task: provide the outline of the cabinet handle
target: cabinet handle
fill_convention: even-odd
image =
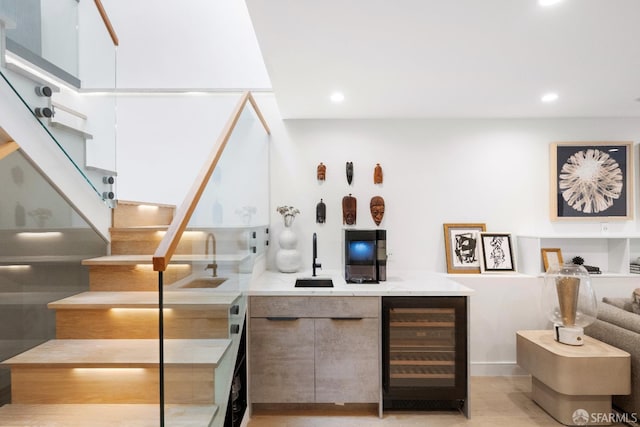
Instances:
[[[267,320],[274,321],[292,321],[297,320],[300,318],[296,317],[266,317]]]
[[[361,317],[332,317],[329,319],[334,320],[339,320],[352,321],[363,320],[363,318]]]

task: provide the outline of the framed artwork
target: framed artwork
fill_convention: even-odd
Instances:
[[[578,220],[582,219],[615,220],[626,220],[633,219],[633,142],[565,142],[551,144],[550,149],[550,202],[552,220]]]
[[[488,272],[516,272],[515,265],[514,254],[512,244],[511,234],[505,233],[480,232],[480,245],[481,253],[480,257],[481,265],[481,270],[483,273]]]
[[[563,265],[563,259],[562,254],[560,248],[542,248],[541,251],[544,268],[544,272],[548,271],[550,267],[558,267]]]
[[[444,224],[444,235],[447,266],[447,272],[451,273],[472,274],[481,272],[480,266],[478,244],[478,234],[486,230],[485,224],[479,223],[474,224]]]

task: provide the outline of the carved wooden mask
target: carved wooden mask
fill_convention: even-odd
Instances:
[[[318,204],[317,203],[316,210],[316,222],[319,223],[325,223],[326,219],[326,206],[322,198]]]
[[[343,224],[352,225],[356,224],[357,201],[355,197],[352,197],[350,193],[348,196],[343,197],[342,203],[343,215]]]
[[[373,219],[376,225],[380,225],[382,221],[384,215],[385,209],[385,204],[384,199],[380,196],[373,196],[370,202],[370,211]]]
[[[377,163],[374,169],[374,174],[373,181],[374,179],[374,184],[382,184],[383,180],[383,174],[382,169],[379,163]]]
[[[322,181],[324,181],[326,177],[326,166],[321,162],[317,167],[317,180]]]
[[[346,176],[348,184],[351,185],[353,177],[354,170],[353,167],[353,162],[347,162],[346,165]]]

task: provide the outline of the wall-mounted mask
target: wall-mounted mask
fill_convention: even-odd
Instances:
[[[382,184],[383,180],[383,174],[382,169],[379,163],[377,163],[374,169],[374,177],[373,175],[374,184]]]
[[[326,205],[323,201],[323,199],[322,198],[318,204],[317,202],[316,211],[316,222],[319,223],[325,223],[326,219]]]
[[[317,180],[322,181],[324,181],[326,178],[326,165],[325,165],[321,162],[317,167]]]
[[[385,204],[384,199],[380,196],[373,196],[370,202],[370,211],[373,219],[376,225],[380,225],[382,221],[384,215],[385,209]]]
[[[353,162],[347,162],[346,165],[346,176],[348,184],[351,185],[353,178],[354,169],[353,168]]]
[[[352,225],[356,224],[357,201],[355,197],[352,197],[350,193],[348,196],[343,197],[342,201],[343,217],[343,224]]]

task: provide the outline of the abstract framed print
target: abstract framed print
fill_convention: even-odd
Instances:
[[[444,234],[446,255],[447,267],[447,272],[451,274],[457,273],[464,274],[481,273],[478,246],[478,236],[480,232],[486,231],[486,225],[481,223],[461,224],[444,223]]]
[[[511,234],[507,233],[482,232],[480,235],[480,247],[481,253],[480,257],[481,265],[481,270],[483,273],[498,272],[516,272],[514,254],[512,243]]]

